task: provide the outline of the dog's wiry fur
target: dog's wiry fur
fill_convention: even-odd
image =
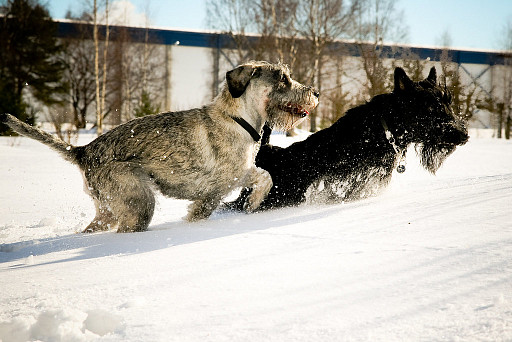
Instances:
[[[388,183],[400,158],[409,145],[414,144],[423,167],[434,174],[447,157],[460,145],[464,144],[468,139],[466,124],[456,117],[450,108],[451,98],[448,91],[437,84],[435,67],[431,69],[428,78],[420,82],[412,82],[401,68],[397,68],[394,75],[395,85],[392,93],[375,96],[370,102],[349,110],[346,114],[330,127],[313,134],[303,141],[297,142],[286,148],[269,145],[262,145],[256,158],[256,165],[268,171],[273,179],[273,186],[266,199],[262,203],[259,209],[266,209],[299,204],[305,202],[337,202],[354,200],[374,195]],[[236,201],[227,204],[228,208],[241,210],[250,189],[246,189]],[[268,140],[268,131],[262,140]]]
[[[0,121],[8,125],[15,131],[46,144],[80,167],[84,177],[85,188],[94,200],[96,208],[96,217],[84,231],[89,232],[118,227],[118,232],[139,231],[146,230],[154,212],[155,201],[153,189],[157,189],[166,196],[194,201],[189,207],[187,219],[192,221],[207,218],[219,204],[220,200],[234,188],[240,186],[248,186],[254,189],[245,204],[245,209],[251,211],[257,208],[273,184],[269,173],[253,165],[258,145],[251,136],[233,117],[243,118],[258,132],[266,121],[278,129],[288,129],[299,123],[318,103],[318,93],[313,89],[290,79],[289,70],[284,65],[261,62],[250,62],[226,73],[226,84],[212,103],[201,108],[178,112],[163,113],[132,120],[111,130],[84,146],[71,146],[47,133],[25,124],[8,114],[0,114]]]

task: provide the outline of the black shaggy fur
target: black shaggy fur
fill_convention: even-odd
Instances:
[[[448,155],[452,153],[458,145],[463,145],[468,139],[467,129],[464,123],[455,116],[450,107],[451,97],[448,91],[437,84],[435,67],[431,69],[428,78],[420,82],[412,82],[402,68],[396,68],[394,75],[394,89],[392,93],[375,96],[370,102],[349,110],[346,114],[330,127],[313,134],[303,141],[297,142],[286,148],[263,144],[256,158],[256,165],[268,171],[273,179],[273,186],[267,197],[261,205],[259,210],[287,206],[297,205],[306,201],[336,202],[354,200],[373,195],[387,184],[391,178],[393,170],[409,145],[414,143],[423,167],[432,173],[436,172]],[[251,190],[245,188],[238,199],[233,202],[226,204],[228,208],[242,210],[245,199]],[[268,141],[269,129],[263,139]]]

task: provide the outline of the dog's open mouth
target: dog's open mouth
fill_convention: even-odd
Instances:
[[[298,116],[302,118],[307,116],[308,114],[309,116],[309,111],[307,110],[303,107],[297,104],[287,103],[289,104],[284,105],[280,105],[278,108],[293,115],[294,115]]]

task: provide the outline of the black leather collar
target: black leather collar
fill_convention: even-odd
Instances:
[[[251,136],[255,142],[258,142],[261,138],[260,134],[250,125],[247,121],[240,117],[231,117],[231,118],[246,130]]]

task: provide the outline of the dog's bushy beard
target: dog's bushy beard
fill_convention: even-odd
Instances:
[[[449,155],[453,153],[457,146],[453,144],[430,144],[420,144],[416,145],[416,153],[420,158],[420,162],[423,167],[427,170],[433,174],[435,174]]]

